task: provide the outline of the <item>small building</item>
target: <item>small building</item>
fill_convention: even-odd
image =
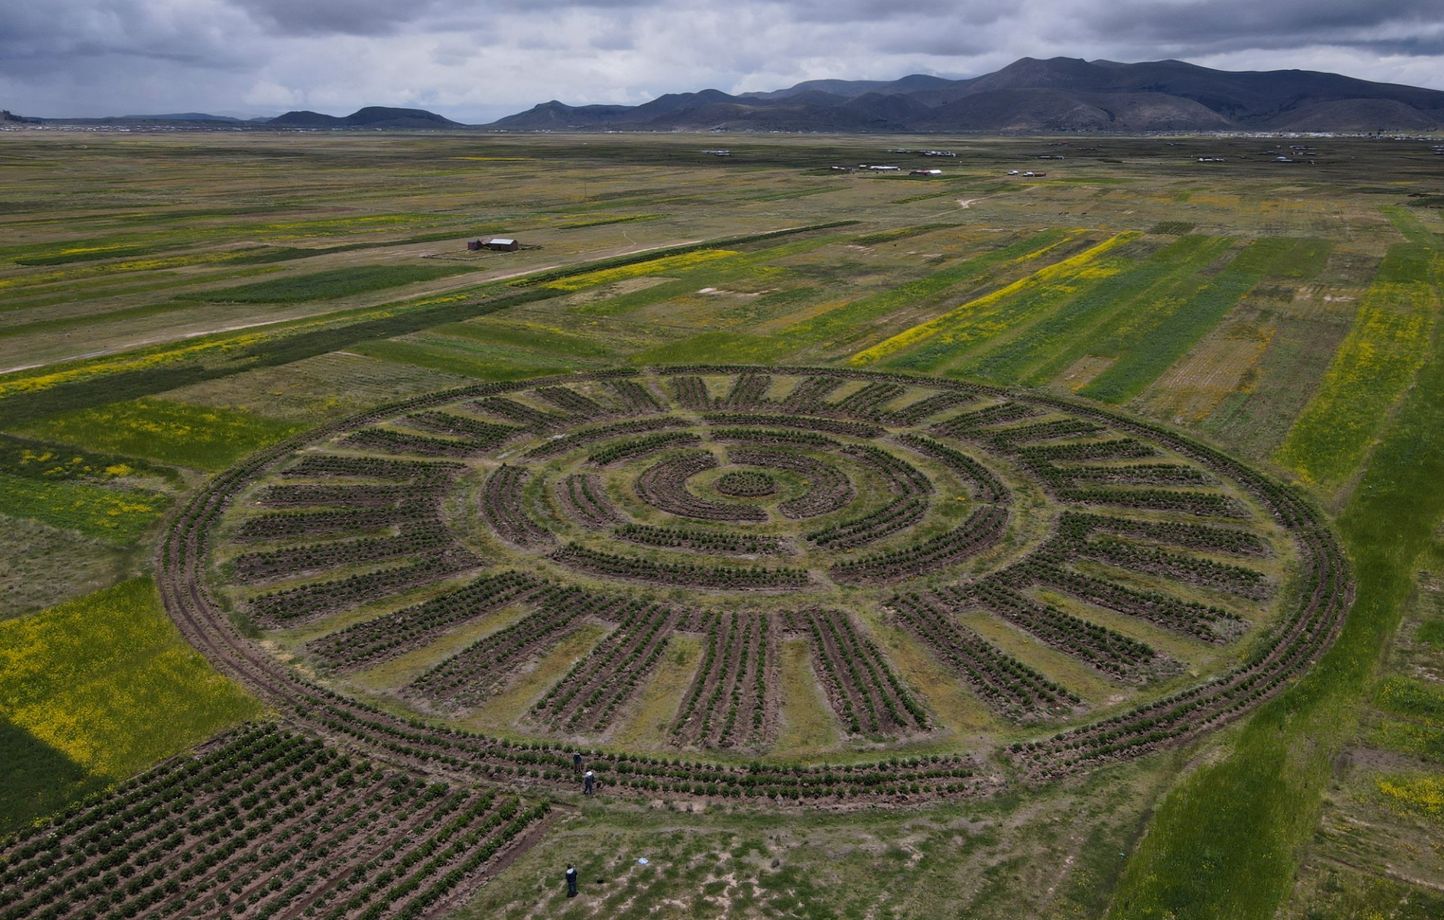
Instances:
[[[943,174],[942,169],[913,169],[909,171],[909,176],[930,177],[939,176]]]
[[[515,238],[497,238],[472,240],[467,243],[468,251],[480,251],[485,250],[514,252],[520,250],[520,244]]]
[[[1024,171],[1021,177],[1028,178],[1042,178],[1047,176],[1047,172],[1029,171]]]

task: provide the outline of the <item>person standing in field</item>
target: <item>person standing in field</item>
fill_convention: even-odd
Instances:
[[[575,897],[578,893],[578,873],[574,865],[568,864],[566,869],[565,876],[567,888],[567,898]]]
[[[589,769],[583,774],[583,790],[585,795],[594,795],[595,791],[595,775],[593,771]]]

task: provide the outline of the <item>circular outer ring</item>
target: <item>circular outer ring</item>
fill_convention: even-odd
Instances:
[[[1243,664],[1208,681],[1156,701],[1034,741],[1014,743],[989,763],[969,754],[934,756],[884,756],[872,761],[794,765],[750,764],[596,751],[583,752],[602,786],[617,794],[768,801],[780,805],[911,804],[943,798],[994,794],[1021,783],[1033,784],[1082,773],[1192,740],[1240,717],[1287,687],[1333,644],[1353,600],[1354,585],[1348,562],[1320,512],[1296,491],[1214,449],[1157,424],[1047,395],[924,377],[830,368],[689,365],[645,369],[655,373],[730,374],[757,372],[830,375],[863,380],[880,380],[1008,398],[1065,411],[1150,439],[1234,481],[1294,535],[1304,589],[1302,599],[1276,623],[1269,642],[1257,648]],[[272,706],[292,728],[330,740],[400,769],[462,781],[493,782],[538,790],[573,791],[572,748],[551,741],[512,741],[395,715],[316,684],[280,662],[239,631],[208,588],[204,574],[211,529],[233,498],[260,472],[299,447],[407,411],[540,386],[637,375],[640,370],[626,369],[457,388],[383,406],[273,445],[220,474],[172,514],[155,557],[160,592],[167,611],[186,639],[218,668]]]

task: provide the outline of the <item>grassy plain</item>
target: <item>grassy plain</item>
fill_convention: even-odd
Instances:
[[[1438,160],[1421,141],[1319,139],[1316,166],[1274,163],[1275,139],[734,138],[730,159],[703,155],[713,137],[135,135],[0,133],[0,317],[0,512],[8,523],[0,551],[13,560],[0,627],[1,746],[22,766],[6,793],[0,833],[153,763],[258,710],[182,645],[141,573],[161,517],[200,477],[292,432],[427,390],[554,371],[669,361],[816,363],[914,370],[1067,392],[1171,423],[1302,484],[1338,518],[1359,578],[1357,604],[1338,646],[1310,677],[1232,731],[1093,779],[989,802],[886,814],[783,816],[590,803],[483,891],[470,916],[1069,917],[1434,916],[1442,879],[1397,854],[1439,853],[1438,778],[1444,758],[1444,609],[1440,609],[1444,367],[1440,349],[1442,216],[1413,193],[1439,193]],[[838,730],[798,647],[782,649],[783,747],[798,753],[831,747]],[[941,181],[829,171],[831,165],[922,158],[884,150],[922,146],[955,149]],[[681,648],[625,731],[653,737],[696,650]],[[501,727],[548,685],[542,667],[483,721]],[[582,865],[586,897],[565,905],[553,896],[558,864]],[[467,253],[466,238],[512,234],[529,247],[517,253]],[[935,697],[961,731],[973,724],[975,700]],[[927,688],[935,664],[911,651],[908,678]],[[1043,181],[1005,175],[1060,152]],[[1360,821],[1405,830],[1359,838]],[[600,639],[586,632],[558,660]]]

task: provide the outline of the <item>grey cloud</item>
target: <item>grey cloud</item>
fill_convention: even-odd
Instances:
[[[287,35],[385,35],[402,26],[422,21],[440,5],[439,0],[411,0],[401,3],[391,0],[230,0],[236,7],[246,12],[266,27]]]
[[[1246,48],[1289,48],[1322,43],[1350,46],[1369,45],[1369,32],[1388,27],[1408,29],[1431,23],[1437,26],[1444,17],[1436,0],[1213,0],[1191,0],[1181,3],[1158,3],[1147,0],[1127,0],[1108,4],[1093,17],[1079,18],[1084,30],[1094,35],[1124,42],[1149,42],[1189,49],[1197,53]]]
[[[144,0],[48,0],[44,3],[0,4],[0,75],[18,76],[61,75],[62,79],[85,73],[100,79],[151,79],[160,72],[177,68],[234,69],[247,61],[234,42],[234,28],[245,21],[221,0],[192,0],[156,10]]]
[[[341,112],[369,103],[434,105],[442,113],[467,120],[555,97],[573,103],[639,101],[650,94],[715,87],[727,91],[779,88],[801,80],[827,77],[880,79],[918,71],[958,76],[987,72],[1025,55],[1147,60],[1174,56],[1236,67],[1339,69],[1369,79],[1444,84],[1444,16],[1435,0],[1204,0],[916,0],[904,4],[869,0],[649,0],[538,0],[510,5],[462,0],[0,0],[0,108],[44,114],[94,114],[191,109],[260,114],[296,107]]]

